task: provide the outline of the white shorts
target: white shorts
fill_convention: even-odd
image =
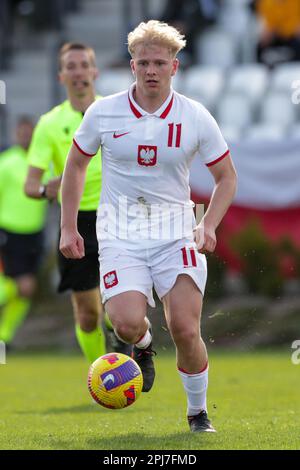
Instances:
[[[161,299],[172,289],[179,274],[186,274],[191,277],[202,294],[204,295],[207,273],[207,265],[205,255],[198,253],[196,247],[195,243],[188,240],[176,240],[158,248],[147,248],[137,251],[118,246],[114,247],[110,246],[101,248],[99,257],[100,265],[100,286],[103,303],[115,295],[132,290],[141,292],[145,295],[150,306],[155,307],[152,290],[153,285],[159,298]]]

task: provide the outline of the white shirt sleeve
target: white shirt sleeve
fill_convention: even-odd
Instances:
[[[199,127],[199,153],[202,160],[208,167],[216,163],[226,156],[229,152],[227,143],[226,143],[216,122],[212,115],[204,108],[199,109],[198,119]]]
[[[96,100],[86,111],[80,126],[75,133],[73,141],[76,146],[84,155],[92,157],[97,153],[101,144],[100,121],[100,100]]]

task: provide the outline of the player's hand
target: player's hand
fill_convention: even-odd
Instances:
[[[205,252],[211,253],[214,252],[216,245],[216,238],[215,229],[202,221],[199,225],[198,224],[194,230],[194,240],[196,244],[198,252],[204,253]]]
[[[80,259],[85,256],[84,241],[80,234],[77,231],[75,232],[68,231],[65,229],[61,231],[60,245],[59,248],[61,252],[66,258],[71,259]]]
[[[46,196],[49,201],[57,199],[58,192],[61,184],[61,177],[56,177],[58,178],[54,178],[48,181],[46,187]]]

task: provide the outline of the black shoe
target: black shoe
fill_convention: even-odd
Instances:
[[[188,416],[188,421],[190,428],[191,432],[216,432],[208,418],[206,411],[202,410],[198,415],[192,416]]]
[[[114,331],[109,331],[107,332],[113,352],[121,353],[131,357],[132,356],[133,346],[130,344],[125,343],[122,341],[116,336]]]
[[[137,348],[135,345],[133,348],[133,352],[132,357],[137,363],[140,367],[143,375],[143,385],[142,392],[146,392],[150,391],[153,385],[155,377],[155,370],[154,366],[153,357],[156,353],[152,348],[152,341],[147,348],[143,349]]]

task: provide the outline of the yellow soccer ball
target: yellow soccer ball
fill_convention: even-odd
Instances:
[[[88,376],[88,388],[92,397],[96,402],[104,407],[112,409],[119,409],[127,407],[133,404],[137,399],[141,393],[143,385],[143,378],[141,370],[137,363],[129,356],[119,353],[110,353],[100,357],[90,366]]]

